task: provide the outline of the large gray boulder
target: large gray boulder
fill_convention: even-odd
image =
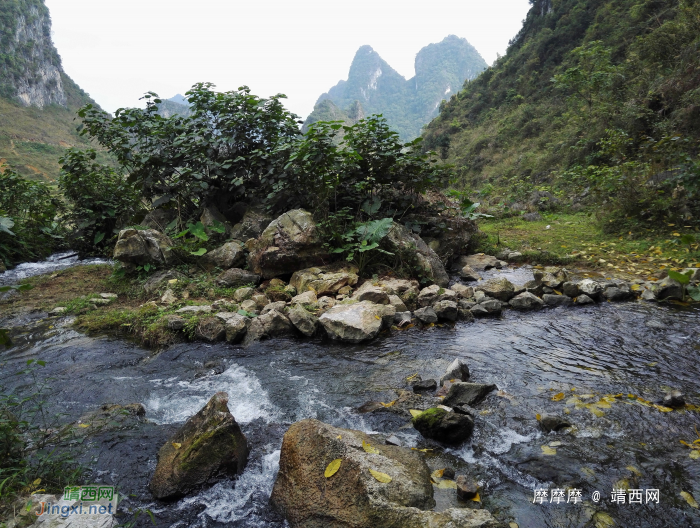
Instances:
[[[432,307],[439,320],[452,321],[456,321],[458,316],[458,307],[457,302],[446,300],[436,302]]]
[[[158,231],[153,229],[142,230],[130,229],[120,231],[114,251],[113,258],[118,261],[127,266],[140,266],[148,264],[160,266],[172,264],[174,261],[174,256],[171,249],[173,244],[169,237]]]
[[[679,282],[669,277],[667,277],[655,285],[654,294],[657,300],[683,300],[684,292],[684,286]]]
[[[392,305],[379,305],[366,301],[356,303],[336,305],[328,310],[320,317],[319,321],[331,339],[339,340],[353,343],[357,343],[374,338],[384,326],[390,326],[396,311]]]
[[[474,426],[474,422],[470,416],[453,412],[449,412],[444,409],[435,407],[428,409],[412,419],[413,426],[422,436],[447,444],[454,445],[458,445],[464,442],[471,436]]]
[[[223,322],[225,330],[225,337],[228,342],[235,343],[242,341],[251,323],[251,319],[234,312],[219,312],[214,315]]]
[[[445,381],[460,381],[465,382],[469,379],[470,375],[469,367],[465,362],[458,358],[457,357],[447,368],[444,375],[440,378],[439,385],[442,387]]]
[[[485,271],[494,268],[500,269],[506,264],[495,257],[490,255],[487,255],[483,254],[476,254],[459,257],[452,266],[457,270],[462,270],[465,266],[469,266],[473,271],[478,272]]]
[[[256,285],[260,282],[260,277],[259,275],[243,269],[237,268],[233,268],[226,270],[217,276],[216,281],[220,286],[235,288],[252,284],[252,285]]]
[[[302,306],[300,304],[296,304],[289,310],[288,317],[292,324],[303,334],[308,337],[312,336],[316,333],[318,326],[318,318],[309,312]]]
[[[449,277],[442,262],[436,253],[425,242],[421,237],[413,233],[403,225],[394,222],[392,227],[387,236],[383,239],[382,243],[385,249],[393,253],[404,261],[417,267],[425,278],[443,287],[447,286],[449,282]]]
[[[420,453],[406,448],[385,444],[359,431],[333,427],[311,418],[292,425],[284,435],[280,458],[280,467],[271,497],[272,506],[281,513],[293,528],[463,528],[496,527],[497,523],[488,511],[463,508],[452,508],[439,512],[431,511],[435,506],[429,469]],[[334,461],[340,459],[340,465],[336,473],[329,477],[325,476],[326,468]],[[378,472],[389,476],[391,482],[379,482],[370,471]],[[372,452],[363,449],[368,443]]]
[[[541,299],[529,292],[524,292],[512,298],[509,302],[509,305],[513,308],[519,310],[529,310],[541,308],[545,303]]]
[[[385,290],[379,286],[374,286],[371,281],[367,281],[359,288],[355,292],[352,297],[354,299],[358,301],[369,301],[378,304],[390,304],[389,296]]]
[[[603,286],[599,283],[591,279],[585,279],[578,283],[578,287],[581,294],[585,294],[592,299],[597,301],[602,299],[603,293]]]
[[[193,490],[224,476],[234,476],[241,473],[245,467],[249,451],[246,439],[228,408],[228,395],[222,391],[212,397],[205,407],[187,421],[181,429],[162,446],[158,453],[158,463],[149,484],[150,492],[158,499],[173,499],[184,496]]]
[[[491,392],[497,389],[496,385],[492,384],[485,384],[462,382],[456,382],[451,385],[448,393],[442,403],[448,407],[463,406],[461,405],[474,406],[480,402]]]
[[[234,225],[231,229],[230,236],[234,239],[245,241],[249,239],[254,239],[259,237],[272,220],[268,215],[255,208],[248,208],[240,222]]]
[[[285,213],[271,222],[256,241],[249,246],[250,252],[248,260],[249,267],[252,271],[266,279],[289,274],[297,270],[321,265],[330,258],[311,213],[301,209],[296,209]]]
[[[504,302],[507,302],[515,296],[515,287],[508,279],[501,277],[503,278],[496,278],[490,279],[475,288],[477,291],[481,291],[489,296]]]
[[[236,240],[227,242],[218,248],[207,253],[201,257],[200,262],[206,269],[211,270],[215,268],[219,268],[225,270],[231,268],[237,268],[245,264],[245,249],[242,243]]]
[[[243,344],[246,346],[255,341],[275,337],[292,331],[293,325],[287,317],[276,310],[273,310],[263,315],[254,318],[248,328]]]
[[[346,263],[342,264],[334,264],[327,266],[308,268],[294,272],[290,280],[290,285],[295,287],[297,292],[305,292],[311,289],[315,292],[317,296],[332,295],[336,295],[340,289],[347,286],[354,287],[358,281],[358,270],[356,266]]]

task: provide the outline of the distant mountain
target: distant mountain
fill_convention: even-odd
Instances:
[[[305,128],[313,122],[325,120],[341,120],[351,124],[366,115],[381,113],[404,140],[410,140],[420,135],[422,127],[437,115],[440,103],[461,89],[465,81],[473,79],[487,68],[487,64],[474,47],[465,39],[450,35],[440,43],[428,45],[419,51],[415,60],[415,76],[407,80],[397,72],[368,45],[360,47],[352,62],[347,81],[342,80],[319,98],[314,109],[305,122]]]
[[[158,113],[162,116],[166,118],[176,115],[188,116],[192,114],[187,100],[183,95],[178,94],[169,99],[164,99],[158,106]]]
[[[30,178],[53,180],[58,176],[59,170],[58,160],[67,147],[78,145],[88,146],[87,140],[78,135],[75,114],[80,107],[88,103],[96,104],[86,93],[77,86],[63,70],[60,57],[51,39],[51,22],[48,9],[42,0],[1,0],[0,5],[0,167],[7,162],[22,174]]]

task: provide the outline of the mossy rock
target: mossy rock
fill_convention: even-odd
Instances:
[[[447,411],[444,409],[435,407],[426,410],[419,415],[413,418],[412,422],[415,429],[419,431],[423,436],[446,444],[457,445],[467,440],[471,435],[473,430],[474,424],[470,416]]]

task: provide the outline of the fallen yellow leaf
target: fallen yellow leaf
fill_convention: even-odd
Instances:
[[[698,509],[700,507],[694,498],[690,493],[685,491],[681,491],[680,494],[688,503],[691,507]]]
[[[398,400],[394,400],[388,403],[380,402],[382,406],[387,407],[387,408],[393,406],[396,402]]]
[[[595,525],[594,523],[595,528],[613,528],[616,524],[612,517],[606,513],[601,511],[599,511],[594,514],[593,518]]]
[[[41,479],[40,478],[36,479],[33,483],[33,486],[37,486],[41,484]]]
[[[342,437],[343,436],[339,435],[338,434],[337,439],[341,439]]]
[[[432,478],[442,478],[445,470],[443,467],[443,469],[439,469],[434,471],[431,475]]]
[[[433,449],[427,448],[421,449],[412,447],[411,449],[414,450],[421,452],[426,453],[433,451]]]
[[[552,397],[552,401],[558,401],[562,400],[565,396],[563,392],[561,392]]]
[[[472,501],[481,503],[481,501],[479,493],[477,492],[475,496],[471,499]]]
[[[418,375],[418,373],[416,373],[411,375],[406,378],[406,381],[410,381],[409,382],[415,379]]]
[[[449,479],[445,479],[439,481],[434,484],[437,488],[442,489],[457,489],[457,485],[455,481]]]
[[[590,412],[595,415],[595,416],[600,417],[604,416],[605,413],[601,410],[594,407],[589,407]]]
[[[339,458],[332,461],[327,467],[323,475],[327,478],[329,478],[336,474],[340,467],[343,460]]]
[[[181,443],[173,442],[172,443],[173,447],[176,449],[180,449],[182,444]]]
[[[86,428],[90,427],[90,424],[86,424],[82,423],[78,425],[81,428]]]
[[[692,450],[689,455],[690,458],[695,460],[696,459],[700,458],[700,451],[696,450]]]
[[[423,411],[415,410],[416,409],[413,409],[409,410],[410,414],[415,418],[421,415]]]
[[[628,466],[625,468],[627,469],[638,476],[642,476],[642,474],[640,470],[634,466],[630,466],[632,465]]]
[[[370,468],[369,471],[374,478],[378,481],[382,483],[390,483],[393,479],[388,475],[384,473],[374,470]]]
[[[540,421],[541,419],[541,415],[538,413],[537,415],[536,413],[536,417],[537,421]]]
[[[652,406],[662,412],[671,412],[674,410],[671,408],[667,407],[656,404],[652,404]]]
[[[509,524],[509,528],[519,528],[519,525],[515,522],[510,522]]]
[[[380,454],[379,450],[363,440],[362,445],[364,451],[370,454]]]
[[[556,448],[553,448],[546,445],[542,446],[541,447],[542,451],[544,455],[552,456],[556,455],[557,451]]]

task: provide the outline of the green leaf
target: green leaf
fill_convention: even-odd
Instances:
[[[195,224],[188,223],[187,226],[191,234],[203,241],[208,241],[209,239],[207,234],[206,234],[204,226],[200,220]]]
[[[700,302],[700,286],[688,286],[687,289],[688,294],[693,300],[698,301]]]
[[[0,217],[0,233],[4,232],[12,236],[16,235],[10,230],[14,225],[14,221],[8,217]]]
[[[355,230],[360,239],[372,243],[379,243],[390,231],[393,224],[393,218],[383,218],[383,219],[367,222],[359,225]]]
[[[221,234],[225,233],[226,229],[224,224],[220,221],[214,220],[213,225],[208,227],[210,230],[215,232]]]
[[[668,276],[672,279],[682,284],[689,284],[691,275],[692,277],[692,272],[688,272],[685,274],[679,273],[670,269],[668,272]]]
[[[105,235],[105,233],[103,232],[97,232],[94,238],[94,244],[96,245],[104,239]]]
[[[680,241],[682,244],[689,245],[694,244],[696,240],[694,236],[690,234],[686,234],[682,236],[681,235]]]
[[[197,250],[189,253],[192,255],[195,256],[201,256],[203,255],[208,251],[204,248],[200,248]]]

